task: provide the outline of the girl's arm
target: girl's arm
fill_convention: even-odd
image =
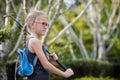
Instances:
[[[72,70],[73,69],[68,68],[70,69],[68,69],[64,72],[57,68],[49,62],[44,54],[43,49],[42,51],[42,47],[38,39],[34,38],[30,39],[30,41],[28,47],[30,51],[36,53],[36,54],[38,57],[40,61],[44,68],[60,76],[67,77],[65,78],[69,77],[74,74]]]

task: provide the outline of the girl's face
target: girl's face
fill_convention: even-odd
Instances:
[[[47,29],[49,25],[48,24],[48,17],[44,15],[42,16],[37,17],[33,25],[34,33],[38,36],[43,36],[45,34],[46,30]]]

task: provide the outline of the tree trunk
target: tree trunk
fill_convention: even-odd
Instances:
[[[0,64],[0,80],[7,80],[7,75],[6,77],[7,73],[6,70],[6,66],[2,64]],[[1,67],[1,65],[2,65],[2,66]]]
[[[10,0],[6,0],[6,14],[9,14],[10,10]],[[8,17],[6,17],[5,20],[5,26],[9,25],[8,24]]]
[[[106,57],[105,53],[104,42],[102,40],[100,43],[99,41],[98,52],[98,60],[105,60],[105,55]]]

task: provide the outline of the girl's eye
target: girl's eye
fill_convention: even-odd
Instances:
[[[43,27],[44,26],[48,26],[48,24],[44,22],[42,22]]]
[[[43,27],[44,26],[48,26],[48,24],[44,22],[42,22]]]

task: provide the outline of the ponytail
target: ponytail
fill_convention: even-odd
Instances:
[[[27,34],[27,26],[25,26],[23,30],[23,41],[24,39],[23,43],[23,47],[27,47],[26,46]]]

